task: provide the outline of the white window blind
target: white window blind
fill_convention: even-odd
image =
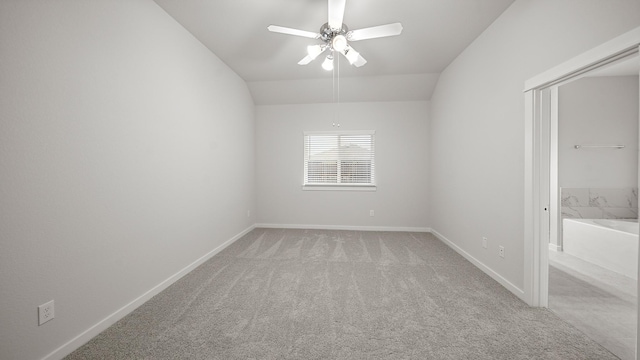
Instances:
[[[304,132],[304,186],[375,186],[375,144],[373,131],[364,131],[350,132],[345,131],[341,132]]]

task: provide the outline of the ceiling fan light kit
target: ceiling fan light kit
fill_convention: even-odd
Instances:
[[[322,68],[328,71],[329,71],[333,70],[334,66],[333,61],[334,59],[332,55],[328,55],[322,64]]]
[[[397,35],[401,34],[403,29],[400,23],[389,24],[349,31],[348,27],[343,23],[343,19],[346,0],[328,0],[328,22],[322,25],[318,33],[272,25],[268,26],[268,31],[321,40],[323,44],[312,45],[307,47],[307,56],[298,62],[299,65],[307,65],[321,54],[328,49],[331,51],[322,64],[322,68],[329,71],[333,69],[334,52],[341,53],[348,60],[350,64],[360,68],[368,62],[348,43],[350,42]]]

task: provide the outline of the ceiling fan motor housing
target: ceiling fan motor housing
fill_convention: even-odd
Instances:
[[[346,39],[349,37],[347,37],[348,31],[348,27],[343,22],[342,28],[338,30],[332,29],[329,26],[327,22],[321,26],[319,33],[321,37],[318,37],[333,49],[333,41],[336,36],[341,35]]]

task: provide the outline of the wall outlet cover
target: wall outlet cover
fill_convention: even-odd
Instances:
[[[41,325],[53,319],[55,315],[54,310],[54,300],[52,300],[48,302],[39,306],[38,307],[38,318],[39,320],[38,325]]]

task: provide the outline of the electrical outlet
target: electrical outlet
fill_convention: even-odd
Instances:
[[[499,256],[503,258],[505,257],[505,250],[503,246],[499,246]]]
[[[38,325],[41,325],[53,319],[55,314],[54,313],[54,300],[52,300],[48,302],[39,306],[38,307],[38,315],[39,321]]]
[[[374,210],[370,210],[369,216],[370,215],[372,218],[374,215]]]
[[[250,210],[247,210],[246,216],[248,217],[246,218],[250,218],[251,215]]]
[[[487,239],[486,237],[482,237],[482,247],[485,249],[487,249]]]

